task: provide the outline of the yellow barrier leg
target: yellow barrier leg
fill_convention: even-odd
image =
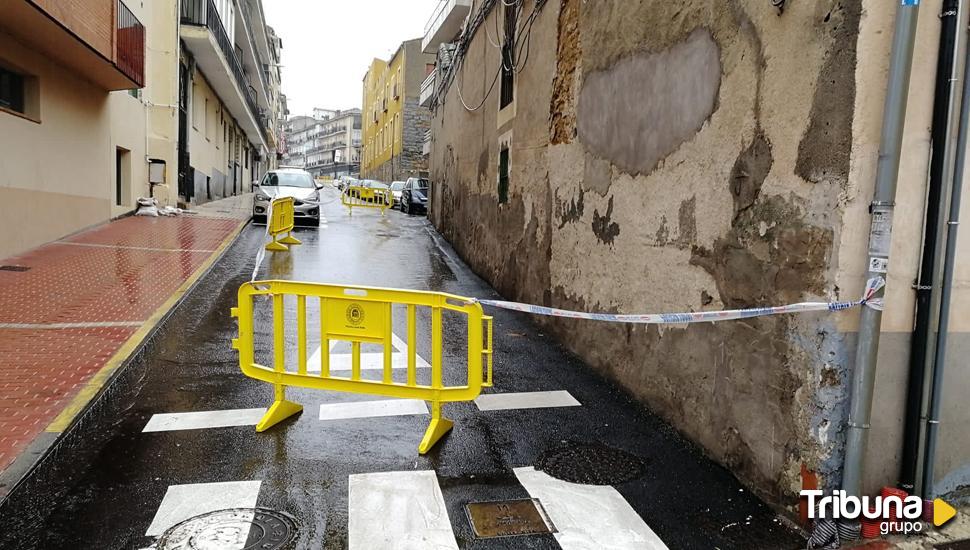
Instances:
[[[288,232],[286,237],[278,241],[287,245],[299,245],[303,243],[291,235],[291,232]]]
[[[432,402],[432,419],[419,446],[419,454],[425,454],[446,434],[452,429],[454,423],[450,420],[442,417],[442,404],[439,402]]]
[[[301,405],[285,400],[285,386],[279,385],[275,385],[275,400],[273,404],[259,422],[256,427],[256,432],[262,432],[295,414],[302,412],[303,408]]]
[[[288,247],[285,245],[277,241],[274,235],[273,241],[265,246],[265,249],[269,251],[288,251]]]

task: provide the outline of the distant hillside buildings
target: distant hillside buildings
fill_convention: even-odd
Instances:
[[[361,153],[361,126],[362,122],[361,109],[333,110],[315,108],[311,116],[294,116],[289,119],[285,128],[285,150],[282,165],[303,167],[317,177],[334,177],[359,173]]]

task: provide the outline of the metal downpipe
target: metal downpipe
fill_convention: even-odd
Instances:
[[[881,265],[888,263],[893,211],[898,175],[903,133],[919,8],[918,1],[902,0],[897,9],[885,104],[874,194],[870,209],[872,213],[869,241],[869,259],[866,280],[884,275]],[[880,334],[881,311],[871,307],[862,307],[855,363],[850,384],[850,411],[848,420],[842,486],[851,495],[859,495],[861,491],[863,460],[867,443],[872,404],[872,397],[875,375],[875,366]]]
[[[924,441],[924,424],[930,383],[928,378],[934,356],[935,330],[934,316],[939,309],[939,285],[943,247],[943,223],[946,202],[944,192],[953,173],[954,143],[954,130],[957,125],[957,83],[962,65],[957,58],[965,35],[964,27],[960,24],[964,17],[964,0],[944,0],[940,17],[941,29],[931,130],[931,154],[924,220],[923,243],[915,290],[915,318],[911,342],[899,486],[910,493],[922,494],[919,476],[922,455],[920,451]]]
[[[926,428],[926,438],[922,484],[923,493],[927,499],[936,496],[933,488],[936,448],[938,440],[948,336],[949,322],[955,264],[963,181],[966,164],[968,137],[970,130],[970,78],[966,77],[970,69],[970,55],[964,55],[965,61],[963,91],[955,167],[953,173],[949,212],[949,218],[947,222],[943,275],[940,296],[940,309],[935,358],[931,376],[932,382],[928,417]]]

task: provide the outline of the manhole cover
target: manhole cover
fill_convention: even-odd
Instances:
[[[645,462],[633,454],[600,444],[592,443],[584,443],[569,441],[560,447],[546,451],[540,455],[537,461],[536,468],[555,478],[574,483],[597,485],[612,485],[641,477],[647,468]]]
[[[24,272],[30,270],[30,267],[17,265],[0,265],[0,271]]]
[[[476,538],[492,538],[552,533],[556,531],[537,499],[521,499],[517,500],[467,503],[465,508]]]
[[[215,511],[190,518],[172,527],[161,536],[155,547],[158,550],[271,550],[282,549],[296,537],[296,523],[289,515],[277,511],[260,508],[239,508]]]

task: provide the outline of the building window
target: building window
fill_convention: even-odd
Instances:
[[[509,150],[506,146],[500,150],[499,161],[498,199],[499,204],[506,203],[508,200],[509,174]]]
[[[505,38],[502,50],[502,63],[500,108],[504,108],[513,102],[514,96],[515,49],[515,36],[517,24],[517,3],[511,3],[504,6]]]
[[[27,113],[25,100],[26,92],[26,81],[23,75],[13,72],[0,66],[0,107],[23,114]]]

